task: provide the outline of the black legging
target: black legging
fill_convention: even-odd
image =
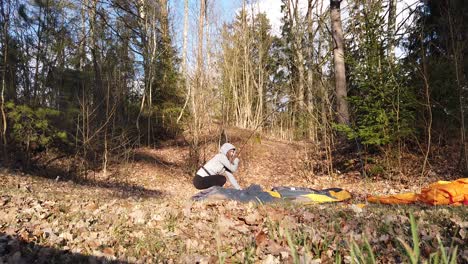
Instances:
[[[226,182],[226,177],[222,175],[215,175],[203,177],[197,175],[193,178],[193,182],[194,186],[198,189],[206,189],[213,186],[223,186]]]

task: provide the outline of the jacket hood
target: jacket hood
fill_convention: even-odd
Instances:
[[[225,155],[227,155],[228,151],[232,150],[230,149],[235,149],[235,146],[229,143],[225,143],[221,146],[220,151],[220,152],[224,154]]]

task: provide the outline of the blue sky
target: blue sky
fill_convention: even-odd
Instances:
[[[235,14],[235,12],[240,6],[241,8],[241,1],[229,0],[220,0],[220,5],[223,11],[224,17],[223,15],[223,20],[228,21],[232,20]]]
[[[242,0],[208,0],[211,9],[219,19],[218,20],[219,25],[224,22],[228,23],[228,22],[232,21],[235,16],[236,11],[242,6]],[[174,36],[172,36],[176,47],[181,53],[182,49],[182,44],[184,21],[184,4],[185,0],[169,0],[171,12],[173,16],[173,26]],[[188,59],[190,60],[193,54],[193,48],[196,44],[197,24],[200,6],[199,7],[200,0],[189,0],[189,20]]]
[[[232,21],[236,13],[242,6],[243,0],[208,0],[210,10],[212,19],[211,23],[217,23],[212,27],[220,27],[222,22],[228,22]],[[272,34],[279,35],[281,23],[281,0],[249,0],[250,4],[257,11],[266,13],[272,27]],[[182,36],[184,21],[184,0],[169,0],[171,5],[171,10],[174,20],[173,19],[174,34],[173,39],[177,49],[182,50]],[[193,54],[190,49],[196,45],[196,40],[197,24],[199,12],[199,6],[200,0],[189,0],[189,54]],[[419,0],[397,0],[397,12],[399,15],[397,18],[397,24],[408,15],[408,11],[402,11],[408,6],[413,5]],[[345,22],[347,16],[347,10],[348,0],[342,1],[342,16]],[[305,13],[307,5],[307,0],[299,0],[299,11]],[[325,11],[329,3],[329,0],[323,0],[323,11]],[[247,9],[252,9],[248,7]]]

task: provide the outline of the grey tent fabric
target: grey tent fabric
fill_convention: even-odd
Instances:
[[[271,203],[269,202],[288,201],[302,203],[338,202],[347,200],[351,198],[351,194],[347,191],[340,188],[332,188],[319,190],[301,187],[287,187],[285,186],[275,187],[271,190],[277,194],[275,195],[265,191],[258,185],[252,185],[243,190],[214,186],[200,192],[192,197],[192,200],[198,201],[209,200],[232,200],[242,202]],[[319,195],[317,196],[309,196],[311,195]]]
[[[215,186],[211,187],[198,193],[191,198],[195,201],[200,201],[209,199],[222,200],[233,200],[245,203],[246,202],[266,203],[273,202],[281,200],[281,199],[273,197],[267,192],[264,192],[262,188],[258,185],[252,185],[247,188],[242,190],[240,190]]]

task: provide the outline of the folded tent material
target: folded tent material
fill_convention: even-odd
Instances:
[[[200,192],[193,196],[192,199],[197,201],[204,200],[234,200],[242,202],[256,202],[265,203],[287,201],[304,204],[311,203],[319,203],[338,202],[347,200],[351,198],[351,194],[347,191],[339,188],[333,188],[321,190],[317,190],[308,188],[296,187],[275,187],[270,191],[263,191],[261,187],[257,185],[252,185],[243,190],[239,190],[214,186]]]
[[[439,181],[431,184],[427,187],[422,189],[420,194],[412,193],[407,193],[385,196],[368,196],[367,200],[372,203],[395,204],[408,204],[420,202],[432,205],[468,205],[468,178],[463,178],[453,181]]]
[[[347,191],[343,189],[339,188],[331,188],[319,190],[315,189],[299,187],[282,187],[275,187],[270,191],[268,191],[272,196],[288,200],[288,199],[292,199],[296,202],[305,203],[321,203],[336,202],[345,201],[351,198],[351,194]]]

